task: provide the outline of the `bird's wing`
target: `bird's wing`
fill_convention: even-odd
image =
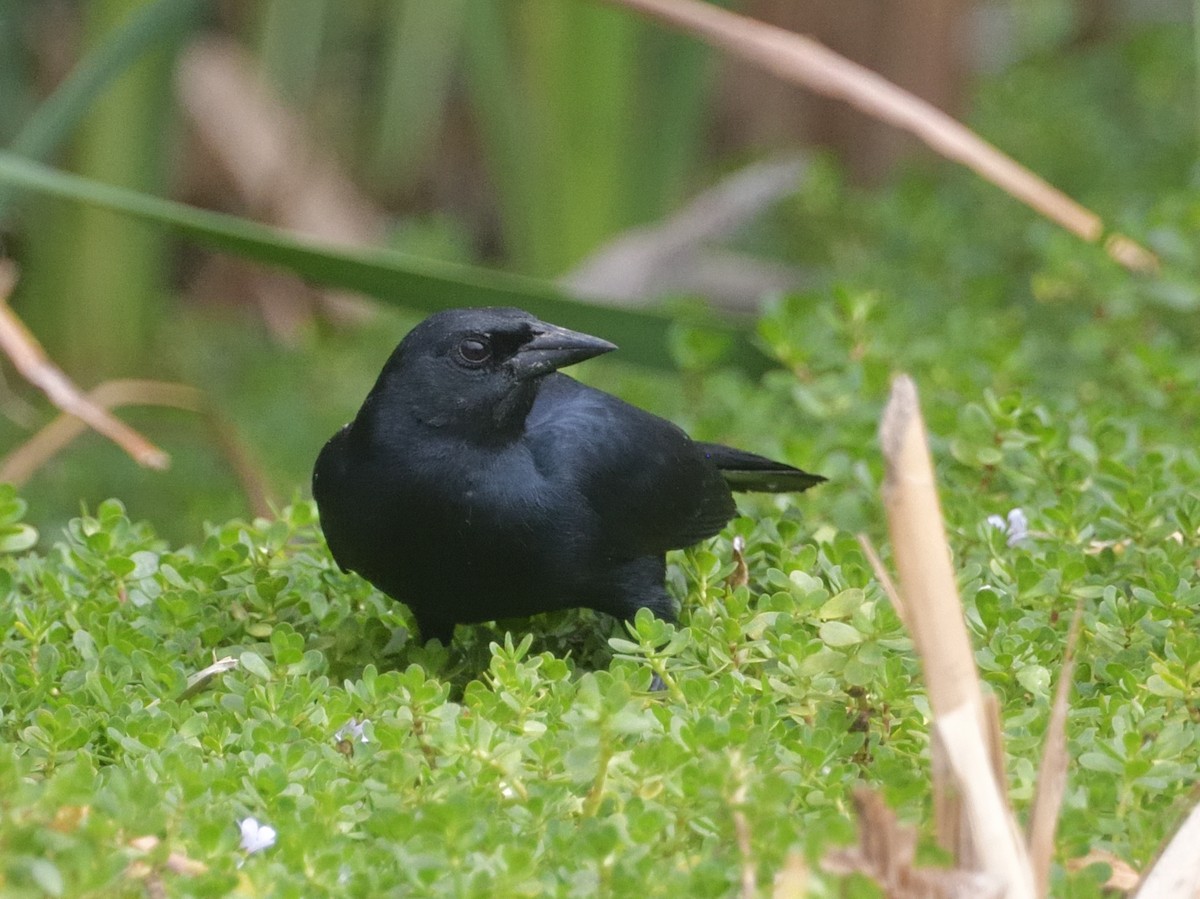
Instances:
[[[681,429],[669,422],[610,395],[585,386],[562,374],[546,377],[526,424],[526,436],[538,467],[555,482],[568,484],[596,514],[604,543],[617,555],[645,555],[688,546],[716,534],[737,512],[729,489],[716,467]]]
[[[697,442],[698,447],[710,461],[716,465],[732,490],[762,492],[800,492],[827,480],[826,478],[762,456],[720,444]]]

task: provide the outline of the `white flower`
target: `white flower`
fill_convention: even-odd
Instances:
[[[986,519],[989,525],[1005,532],[1007,536],[1007,546],[1012,547],[1028,538],[1028,520],[1022,509],[1018,507],[1009,511],[1006,519],[998,515],[991,515]]]
[[[369,743],[368,737],[364,733],[364,726],[370,719],[363,719],[362,721],[352,718],[337,731],[334,735],[334,739],[339,742],[345,740],[351,740],[356,739],[362,743]]]
[[[240,848],[248,854],[260,851],[274,845],[277,835],[275,829],[265,824],[260,824],[255,818],[251,817],[239,822],[241,834]]]
[[[1028,520],[1022,509],[1018,507],[1011,510],[1008,515],[1007,520],[1008,524],[1009,544],[1012,545],[1025,539],[1028,537]]]

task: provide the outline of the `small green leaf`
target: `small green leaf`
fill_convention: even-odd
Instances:
[[[1050,672],[1046,667],[1039,665],[1029,665],[1020,669],[1017,675],[1018,682],[1028,691],[1036,695],[1043,696],[1048,695],[1051,679]]]
[[[1125,771],[1120,762],[1105,753],[1099,752],[1085,752],[1080,756],[1079,761],[1082,767],[1089,770],[1102,772],[1121,776]]]
[[[850,617],[860,608],[865,600],[864,590],[857,588],[850,588],[835,595],[823,604],[818,611],[818,617],[824,619],[833,619]]]
[[[1182,699],[1187,695],[1177,684],[1169,683],[1167,679],[1157,673],[1149,677],[1146,682],[1146,689],[1151,693],[1157,696],[1174,699]]]
[[[240,662],[241,666],[256,676],[265,680],[271,679],[272,675],[270,669],[265,661],[259,654],[252,651],[244,651],[240,657]]]
[[[864,639],[862,634],[850,624],[840,621],[828,621],[821,625],[819,632],[821,640],[828,646],[836,648],[843,647],[860,643]]]
[[[39,539],[39,535],[36,529],[29,525],[21,523],[6,525],[0,529],[0,552],[9,553],[23,552],[33,547]]]
[[[33,879],[44,892],[52,896],[60,896],[64,894],[65,884],[61,873],[56,865],[46,859],[35,859],[30,866],[30,873]]]

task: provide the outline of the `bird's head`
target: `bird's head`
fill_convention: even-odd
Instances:
[[[365,405],[386,416],[406,412],[426,424],[484,438],[491,436],[500,439],[519,428],[531,408],[541,378],[561,368],[617,348],[611,342],[541,321],[527,312],[513,308],[469,308],[448,310],[431,315],[407,334],[390,357]]]

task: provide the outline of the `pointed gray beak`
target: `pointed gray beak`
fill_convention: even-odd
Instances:
[[[510,363],[517,378],[523,380],[535,378],[561,368],[617,349],[616,345],[600,338],[545,323],[540,322],[534,325],[534,337],[517,351]]]

